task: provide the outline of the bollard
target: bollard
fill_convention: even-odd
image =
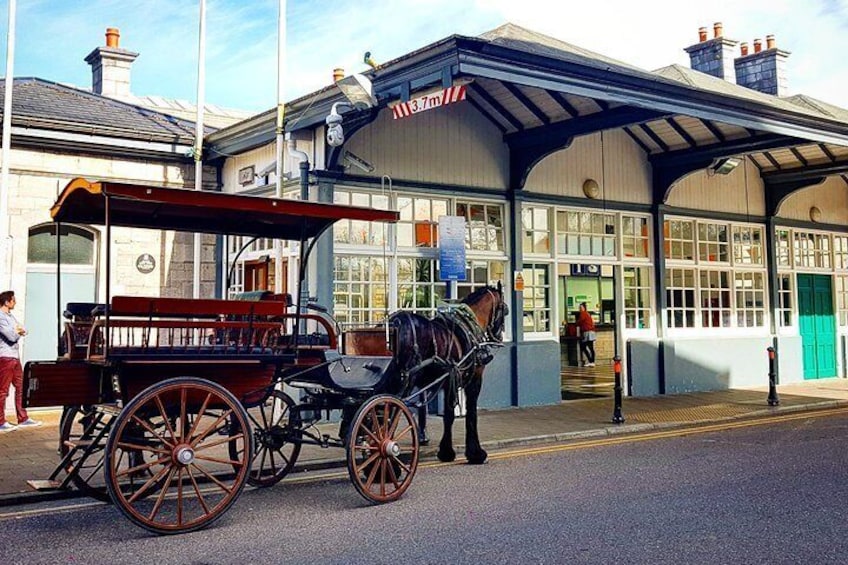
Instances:
[[[768,405],[771,406],[776,406],[780,403],[776,387],[775,353],[775,347],[769,347],[767,348],[769,359],[769,374],[768,372],[769,382]]]
[[[621,358],[617,354],[614,358],[614,374],[615,378],[614,385],[614,410],[612,422],[616,424],[620,424],[625,422],[621,409],[622,401],[621,365]]]

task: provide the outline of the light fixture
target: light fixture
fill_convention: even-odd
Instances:
[[[597,199],[600,194],[600,188],[598,182],[591,178],[584,181],[582,188],[584,195],[588,198],[593,199]]]
[[[809,216],[811,221],[817,223],[821,222],[822,217],[822,213],[820,209],[816,206],[812,206],[809,210]]]
[[[328,144],[333,147],[342,146],[345,140],[342,126],[343,118],[339,111],[339,107],[346,107],[355,110],[372,108],[377,105],[377,101],[373,94],[373,88],[369,79],[360,74],[353,74],[334,82],[348,101],[337,102],[333,104],[330,113],[325,120],[327,131],[326,135]]]
[[[722,158],[717,160],[709,167],[708,172],[710,174],[726,175],[733,171],[741,162],[741,160],[737,158]]]
[[[375,168],[371,163],[349,151],[345,150],[344,155],[344,161],[350,165],[355,166],[364,172],[369,173],[373,172]]]

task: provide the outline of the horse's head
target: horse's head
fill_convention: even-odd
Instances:
[[[505,323],[505,318],[509,313],[509,309],[506,303],[501,282],[499,281],[497,287],[488,286],[478,289],[468,296],[464,301],[474,312],[480,325],[485,330],[488,340],[502,342]]]

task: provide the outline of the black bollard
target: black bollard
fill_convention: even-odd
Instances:
[[[769,359],[769,382],[768,405],[771,406],[776,406],[780,403],[776,387],[775,353],[775,347],[769,347],[767,348]]]
[[[622,404],[622,393],[621,370],[621,358],[617,354],[614,358],[614,374],[615,378],[614,385],[614,412],[612,422],[616,424],[620,424],[625,422],[625,418],[623,417],[621,408]]]

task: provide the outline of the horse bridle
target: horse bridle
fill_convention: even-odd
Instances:
[[[501,341],[503,335],[505,318],[509,313],[509,309],[503,297],[502,291],[496,291],[490,288],[485,289],[493,298],[491,311],[486,328],[487,337],[493,341]]]

